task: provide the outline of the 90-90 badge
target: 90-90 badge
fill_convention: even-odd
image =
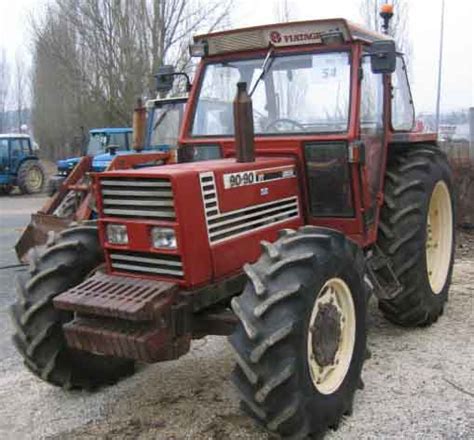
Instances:
[[[239,172],[226,174],[223,176],[224,188],[228,189],[257,184],[277,180],[292,178],[296,177],[295,168],[293,167],[278,167],[280,168],[275,168],[260,170]]]

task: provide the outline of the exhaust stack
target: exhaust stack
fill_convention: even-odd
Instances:
[[[141,152],[144,148],[145,140],[146,118],[146,109],[141,98],[138,98],[133,114],[133,119],[132,124],[133,134],[132,147],[134,151]]]
[[[237,93],[233,103],[235,138],[236,158],[238,162],[255,162],[254,131],[252,101],[247,91],[247,83],[243,82],[237,83]]]

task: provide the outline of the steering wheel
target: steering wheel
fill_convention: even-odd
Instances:
[[[279,124],[290,124],[302,131],[306,131],[305,127],[300,123],[292,119],[286,118],[279,118],[272,121],[266,126],[265,131],[269,132],[271,128],[278,125]]]

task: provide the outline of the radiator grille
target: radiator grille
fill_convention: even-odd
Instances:
[[[209,239],[212,244],[235,236],[280,222],[295,218],[299,216],[299,209],[298,200],[296,196],[286,198],[225,213],[220,213],[214,177],[213,173],[202,173],[200,176],[202,193],[205,211]]]
[[[100,180],[103,209],[104,214],[111,217],[132,218],[136,217],[149,219],[175,221],[175,213],[173,195],[170,181],[166,179],[146,178],[141,179],[131,178],[104,178]]]
[[[162,254],[122,251],[109,251],[109,255],[112,268],[118,271],[140,274],[146,274],[150,275],[172,277],[182,279],[184,275],[181,259],[179,256]]]

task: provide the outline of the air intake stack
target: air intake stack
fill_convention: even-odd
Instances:
[[[237,93],[233,105],[234,117],[235,139],[236,156],[237,162],[255,162],[254,134],[253,113],[252,101],[247,91],[247,83],[243,82],[237,83]]]

